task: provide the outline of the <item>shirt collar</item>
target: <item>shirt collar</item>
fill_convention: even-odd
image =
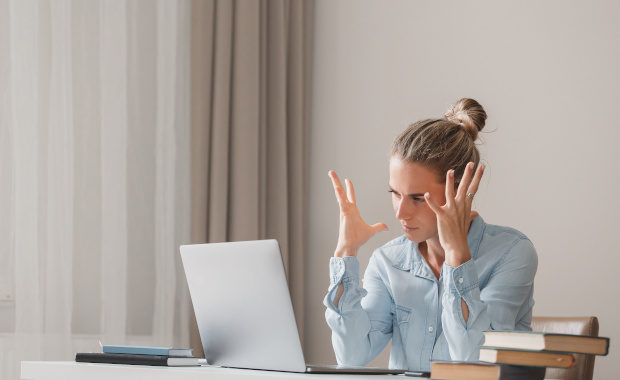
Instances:
[[[422,265],[424,260],[418,248],[418,243],[409,240],[398,253],[393,260],[393,266],[398,269],[409,271],[414,270],[414,274],[424,277],[428,277],[429,273],[426,269],[426,265]],[[478,252],[484,231],[486,227],[486,223],[481,216],[477,216],[472,221],[468,234],[468,244],[472,259],[478,258]]]

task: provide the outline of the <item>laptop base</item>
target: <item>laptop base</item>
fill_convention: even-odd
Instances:
[[[357,367],[348,366],[328,365],[306,365],[306,373],[325,374],[335,373],[342,374],[374,374],[378,375],[387,374],[392,374],[396,375],[405,373],[407,370],[401,369],[376,368],[370,367],[365,367],[361,366]]]

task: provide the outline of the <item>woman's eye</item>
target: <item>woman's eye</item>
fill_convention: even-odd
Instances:
[[[415,200],[414,201],[420,202],[424,202],[426,201],[422,198],[417,197],[413,199]]]
[[[398,198],[399,196],[400,198],[400,194],[399,194],[392,190],[388,190],[389,193],[392,193],[392,196],[394,196]]]

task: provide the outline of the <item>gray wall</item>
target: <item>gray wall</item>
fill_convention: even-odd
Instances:
[[[373,248],[402,233],[392,211],[387,188],[387,156],[392,139],[412,121],[442,115],[447,106],[461,97],[474,97],[485,107],[489,116],[480,148],[488,168],[473,206],[489,223],[513,226],[531,237],[539,253],[534,315],[597,315],[601,323],[600,334],[612,338],[611,355],[597,358],[594,378],[612,378],[615,358],[620,358],[612,343],[620,339],[617,268],[620,264],[620,234],[614,218],[620,210],[617,189],[620,184],[616,144],[620,136],[618,105],[620,94],[620,2],[510,1],[443,2],[419,1],[318,1],[316,9],[310,180],[310,227],[308,243],[308,307],[306,317],[307,360],[315,362],[335,362],[321,301],[328,284],[328,262],[337,241],[338,209],[326,172],[331,168],[354,182],[362,215],[369,223],[386,222],[391,228],[369,241],[359,254],[364,269]],[[376,364],[384,364],[385,352]]]

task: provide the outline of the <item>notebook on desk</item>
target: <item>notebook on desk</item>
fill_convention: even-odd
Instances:
[[[405,370],[357,367],[323,366],[306,365],[303,355],[279,247],[276,240],[261,240],[255,241],[186,245],[179,247],[205,355],[209,364],[227,367],[295,372],[394,374],[404,373]]]

